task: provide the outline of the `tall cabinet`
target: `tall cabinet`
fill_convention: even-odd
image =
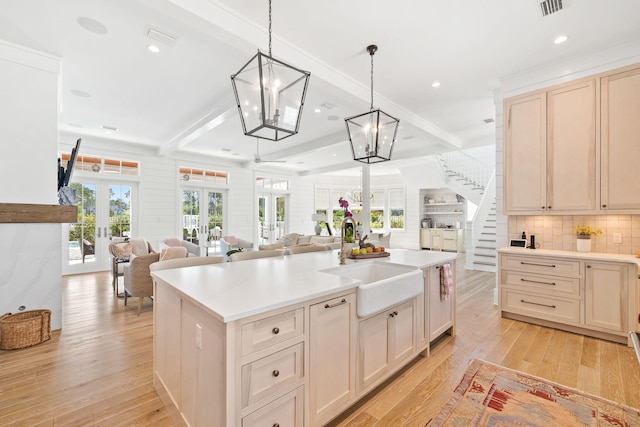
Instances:
[[[637,166],[640,151],[640,64],[507,99],[504,103],[505,118],[504,131],[504,213],[509,215],[550,213],[573,214],[640,213],[640,170]]]
[[[514,212],[594,210],[596,206],[596,155],[597,151],[596,112],[596,80],[592,79],[547,91],[508,100],[504,103],[507,119],[505,130],[505,183],[505,210]]]

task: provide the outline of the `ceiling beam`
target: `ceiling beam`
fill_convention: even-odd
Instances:
[[[207,21],[225,34],[223,40],[235,48],[247,51],[247,54],[254,54],[256,47],[263,46],[268,39],[267,31],[264,26],[250,20],[217,0],[168,0],[173,4]],[[295,64],[297,68],[312,71],[314,78],[319,78],[360,99],[369,102],[371,94],[369,86],[356,81],[328,64],[310,55],[299,47],[282,38],[272,35],[273,51],[277,51],[277,57],[287,62]],[[434,125],[401,105],[395,103],[381,95],[376,94],[376,98],[382,101],[378,103],[385,106],[384,111],[440,139],[453,149],[462,147],[462,143],[459,139],[442,129]],[[363,55],[367,54],[363,49]]]
[[[160,156],[164,156],[172,153],[185,147],[192,142],[216,127],[221,125],[231,117],[238,114],[238,108],[233,98],[230,94],[217,104],[217,106],[204,116],[187,127],[172,139],[162,144],[158,151]]]

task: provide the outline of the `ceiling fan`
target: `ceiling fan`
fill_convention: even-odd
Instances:
[[[262,160],[262,159],[259,153],[259,138],[256,138],[256,152],[254,155],[254,162],[258,164],[259,163],[286,163],[286,161],[284,160]]]

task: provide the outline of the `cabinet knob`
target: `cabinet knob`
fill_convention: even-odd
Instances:
[[[549,206],[546,208],[550,209],[553,207]]]
[[[274,327],[272,330],[272,333],[275,335],[279,334],[280,331],[278,327]]]
[[[607,206],[608,205],[604,204],[603,203],[602,208],[606,208]]]
[[[541,209],[545,209],[547,207],[543,206],[542,205]]]
[[[272,372],[272,376],[274,377],[278,377],[279,375],[279,370],[275,370]]]
[[[591,265],[587,265],[587,268],[591,268]]]

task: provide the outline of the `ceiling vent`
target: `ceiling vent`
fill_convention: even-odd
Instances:
[[[494,119],[492,118],[488,118],[483,120],[485,122],[483,123],[489,124],[494,122]]]
[[[164,44],[172,47],[175,46],[177,38],[174,36],[151,27],[147,27],[146,36],[154,40]]]
[[[547,16],[560,11],[563,10],[563,0],[544,0],[539,3],[540,9],[543,17]]]

